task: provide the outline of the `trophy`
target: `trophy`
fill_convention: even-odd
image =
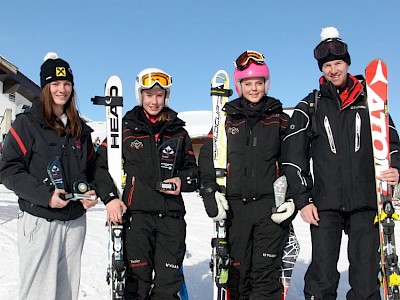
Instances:
[[[179,148],[180,140],[179,138],[174,138],[168,140],[159,146],[158,149],[160,164],[160,173],[162,181],[157,183],[157,190],[162,191],[173,191],[177,189],[175,183],[168,183],[163,181],[166,179],[172,178],[174,175],[177,152]]]
[[[56,189],[64,189],[65,191],[65,186],[63,176],[63,170],[62,163],[59,157],[55,156],[49,163],[47,168],[47,172],[51,181]],[[82,179],[77,179],[73,184],[73,192],[71,193],[63,194],[59,195],[61,199],[65,200],[69,200],[76,201],[82,199],[95,200],[97,196],[87,195],[83,194],[90,190],[90,186],[86,181]]]
[[[275,198],[275,202],[276,208],[275,206],[272,210],[273,213],[276,213],[277,208],[285,202],[286,195],[287,189],[288,183],[287,185],[287,180],[285,175],[282,175],[274,181],[273,185]]]

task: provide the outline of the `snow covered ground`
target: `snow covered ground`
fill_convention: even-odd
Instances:
[[[206,214],[200,197],[195,193],[189,193],[184,195],[187,212],[186,218],[187,226],[187,251],[184,264],[184,271],[190,299],[211,300],[211,274],[209,270],[209,263],[211,251],[210,242],[212,234],[212,223]],[[108,288],[105,281],[106,267],[108,262],[107,249],[107,230],[105,226],[105,208],[103,204],[98,204],[97,206],[89,210],[87,214],[87,233],[83,255],[80,300],[96,300],[107,299]],[[18,271],[17,238],[16,234],[18,207],[15,194],[0,184],[0,300],[11,300],[18,299],[18,288],[19,284]],[[310,238],[308,226],[298,216],[294,222],[295,230],[300,243],[301,249],[294,271],[288,299],[303,299],[303,277],[310,260],[311,251]],[[348,288],[347,258],[346,254],[347,238],[343,237],[341,255],[338,267],[341,277],[338,293],[338,299],[344,299]]]

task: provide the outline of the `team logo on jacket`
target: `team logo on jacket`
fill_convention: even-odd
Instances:
[[[139,149],[143,148],[143,143],[141,141],[137,140],[136,140],[132,142],[131,141],[130,148],[134,148],[138,150]]]
[[[162,158],[168,158],[173,157],[175,152],[174,153],[174,149],[173,149],[168,145],[166,148],[162,149]]]
[[[228,129],[227,133],[232,135],[239,134],[240,132],[239,128],[235,127],[232,127],[228,128]]]

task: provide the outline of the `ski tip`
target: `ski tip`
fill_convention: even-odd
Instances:
[[[116,75],[113,75],[109,77],[107,81],[116,81],[121,82],[121,81],[120,77]]]
[[[211,85],[214,87],[218,86],[222,84],[226,84],[229,85],[229,77],[228,73],[224,70],[218,70],[213,76],[211,80]]]
[[[366,81],[368,85],[373,84],[378,81],[383,82],[387,84],[388,72],[387,66],[385,62],[381,59],[380,58],[376,58],[372,60],[371,60],[367,66],[366,65],[365,73]]]
[[[373,67],[375,67],[375,69],[378,65],[379,64],[386,66],[386,64],[384,60],[380,58],[375,58],[373,59],[368,63],[366,68]]]
[[[122,82],[118,75],[113,75],[109,77],[105,84],[105,94],[108,95],[118,96],[122,96]],[[111,91],[112,88],[115,89],[117,90],[112,93]]]

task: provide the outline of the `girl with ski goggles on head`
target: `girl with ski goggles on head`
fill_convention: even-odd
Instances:
[[[122,223],[121,211],[126,211],[127,219],[125,226],[124,244],[127,272],[124,299],[178,299],[177,295],[184,283],[184,278],[181,270],[185,253],[186,224],[184,219],[185,207],[181,192],[194,192],[197,188],[197,166],[189,134],[184,128],[185,124],[169,106],[172,82],[172,76],[158,68],[148,68],[140,71],[135,80],[135,92],[137,103],[123,118],[123,134],[122,151],[124,172],[128,175],[121,201],[117,196],[117,192],[107,170],[107,149],[104,143],[99,147],[96,162],[96,179],[99,179],[97,187],[98,192],[106,207],[109,220],[113,223]]]
[[[281,205],[282,211],[273,213],[275,202],[273,184],[280,174],[281,145],[289,118],[283,111],[281,101],[268,95],[270,83],[270,72],[263,55],[257,51],[249,50],[239,55],[234,64],[234,82],[238,97],[226,103],[222,110],[226,115],[225,127],[226,135],[228,172],[225,196],[220,192],[221,188],[216,181],[213,159],[213,137],[211,133],[200,150],[199,159],[200,179],[201,187],[200,191],[207,214],[215,222],[227,219],[227,235],[232,262],[229,266],[228,286],[230,299],[282,299],[283,287],[280,280],[283,250],[288,238],[290,224],[296,213],[293,201],[287,201]]]
[[[146,88],[152,88],[155,84],[159,84],[162,88],[166,89],[170,87],[172,84],[172,77],[168,74],[164,72],[154,70],[150,72],[144,74],[141,76],[136,77],[136,81],[141,87]]]

